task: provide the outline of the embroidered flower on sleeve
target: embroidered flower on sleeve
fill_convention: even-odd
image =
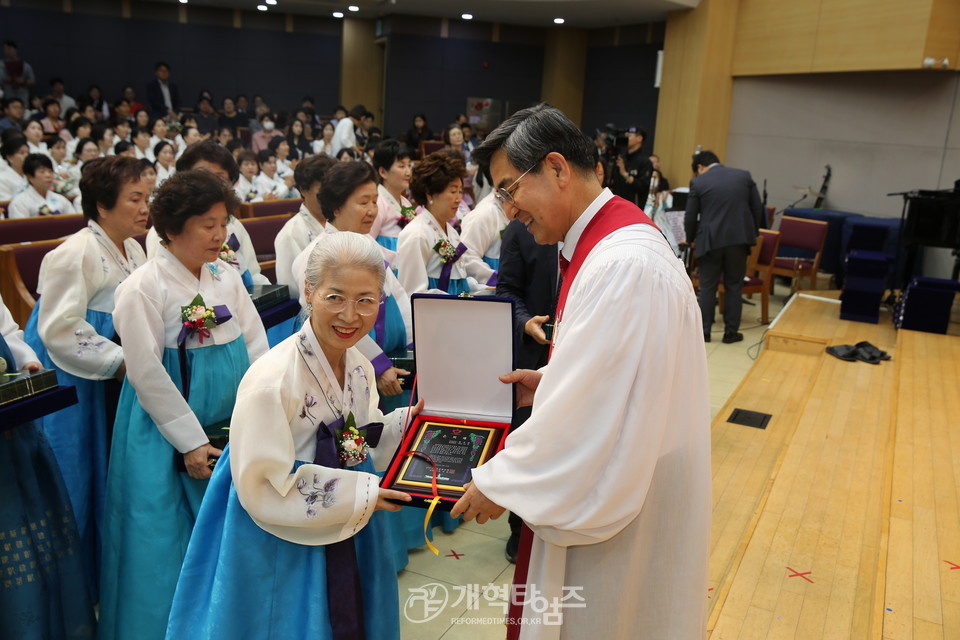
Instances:
[[[107,261],[106,256],[101,255],[100,257],[102,265],[102,269],[105,274],[110,272],[109,271],[109,266]]]
[[[338,488],[340,480],[339,478],[333,478],[321,484],[319,476],[315,474],[313,478],[312,486],[308,487],[305,479],[301,478],[297,483],[297,489],[302,494],[307,505],[306,516],[307,519],[314,519],[317,515],[317,508],[318,503],[322,508],[328,508],[336,504],[336,499],[335,494]]]
[[[77,354],[78,357],[82,357],[88,352],[99,352],[106,343],[106,340],[102,339],[98,336],[85,336],[83,330],[76,330],[75,334],[78,343]]]
[[[315,396],[307,394],[305,394],[303,406],[299,417],[302,419],[307,418],[311,424],[316,424],[315,420],[316,416],[311,413],[311,408],[317,405],[317,400]]]
[[[314,356],[314,353],[310,347],[305,333],[301,332],[298,336],[298,340],[300,344],[302,350],[306,355],[310,356]]]

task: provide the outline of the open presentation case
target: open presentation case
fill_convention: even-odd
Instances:
[[[481,465],[502,449],[511,424],[515,404],[514,387],[500,382],[498,377],[514,369],[513,300],[491,297],[472,298],[415,293],[411,298],[417,373],[417,393],[424,401],[424,408],[408,427],[381,483],[382,487],[410,493],[414,500],[406,506],[429,506],[436,494],[440,499],[436,508],[449,511],[464,492],[463,486],[471,479],[472,469]]]

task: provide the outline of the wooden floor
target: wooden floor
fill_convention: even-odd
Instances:
[[[768,331],[763,352],[713,423],[714,516],[710,573],[710,639],[753,638],[960,639],[960,337],[894,330],[888,313],[878,325],[840,321],[836,295],[813,293],[794,297]],[[825,346],[865,341],[891,353],[893,360],[876,365],[838,360],[824,353]],[[735,407],[773,415],[764,431],[725,422]]]

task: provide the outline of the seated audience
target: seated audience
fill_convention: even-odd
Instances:
[[[30,187],[16,195],[10,202],[7,213],[8,218],[22,218],[75,213],[72,204],[68,199],[52,190],[54,180],[53,165],[49,156],[44,154],[28,154],[23,162],[23,170]]]

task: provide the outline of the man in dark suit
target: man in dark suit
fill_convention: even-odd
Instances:
[[[147,100],[151,118],[163,118],[169,115],[176,116],[179,112],[181,104],[177,86],[169,81],[170,73],[170,67],[164,62],[158,62],[155,68],[155,78],[147,84]]]
[[[699,269],[700,292],[699,297],[705,342],[709,342],[715,313],[717,287],[722,276],[725,290],[723,343],[740,342],[744,337],[739,331],[742,308],[742,290],[748,256],[763,223],[763,210],[757,187],[749,172],[724,166],[712,151],[703,151],[693,156],[692,169],[697,176],[691,181],[685,216],[685,229],[687,242],[693,245]]]
[[[517,346],[517,368],[538,370],[547,363],[550,341],[544,330],[544,324],[551,322],[556,307],[558,288],[558,246],[554,244],[545,245],[537,244],[533,236],[520,220],[512,220],[505,229],[502,238],[496,291],[498,296],[511,298],[515,301],[514,314],[515,339]],[[506,556],[510,562],[516,562],[522,519],[510,512],[509,519],[511,534],[506,547]],[[516,409],[511,430],[524,422],[530,416],[531,406]]]

